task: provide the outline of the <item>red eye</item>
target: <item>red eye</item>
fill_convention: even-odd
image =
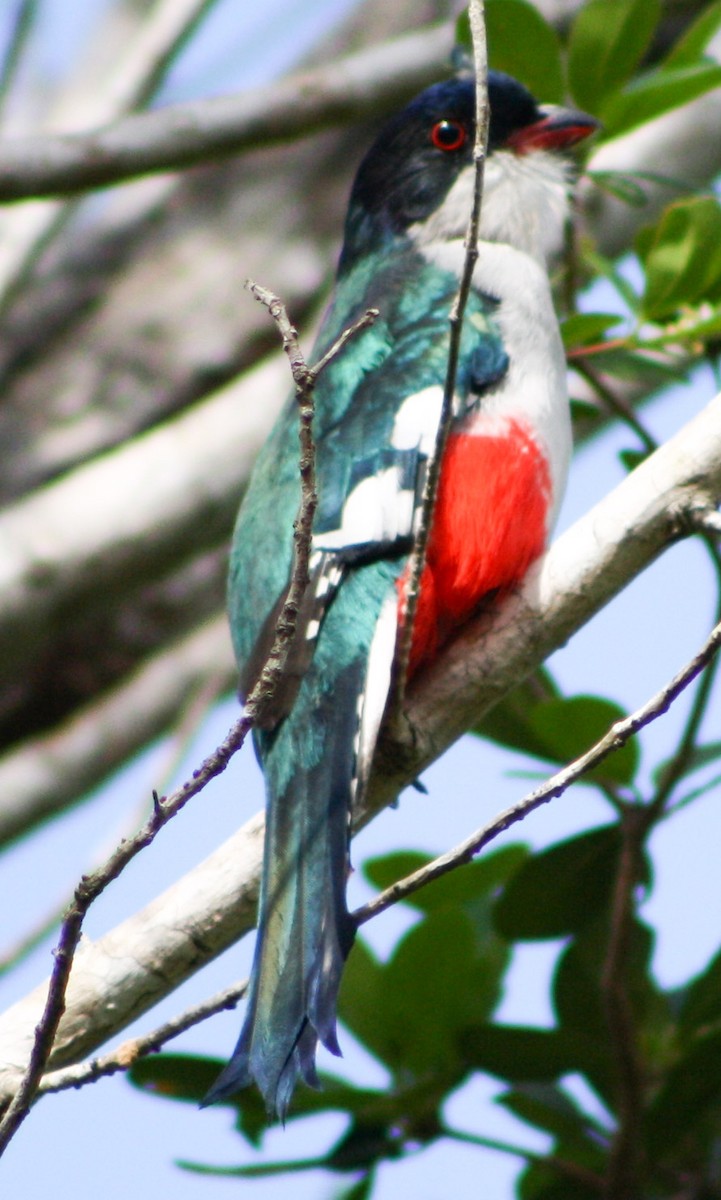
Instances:
[[[436,148],[445,152],[459,150],[465,143],[467,135],[466,127],[460,121],[449,119],[444,119],[437,122],[431,130],[431,141]]]

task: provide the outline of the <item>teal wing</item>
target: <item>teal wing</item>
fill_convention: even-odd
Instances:
[[[410,551],[428,452],[434,444],[447,359],[449,310],[458,282],[408,249],[361,266],[340,282],[314,352],[318,358],[367,307],[380,308],[377,324],[358,335],[319,377],[315,397],[319,504],[313,542],[313,576],[296,635],[303,652],[297,652],[291,682],[265,729],[256,732],[256,747],[265,772],[268,799],[265,851],[257,943],[246,1018],[234,1056],[208,1096],[211,1103],[256,1080],[270,1109],[284,1115],[298,1076],[314,1084],[317,1040],[336,1053],[335,1010],[341,972],[355,932],[346,905],[350,811],[358,786],[364,785],[390,684],[397,620],[396,584]],[[232,632],[246,690],[262,664],[291,571],[292,527],[299,503],[297,422],[290,403],[262,453],[238,518],[232,554],[229,597]],[[506,370],[490,299],[474,295],[461,353],[458,386],[461,410]]]

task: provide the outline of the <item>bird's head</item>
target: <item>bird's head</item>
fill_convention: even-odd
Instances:
[[[397,237],[408,237],[420,246],[464,237],[471,209],[474,182],[475,86],[471,77],[463,75],[427,88],[386,124],[360,165],[351,194],[341,270],[359,255]],[[491,71],[488,77],[490,120],[482,206],[481,239],[508,243],[544,261],[560,248],[573,170],[568,149],[598,129],[598,123],[589,115],[557,106],[540,106],[524,86],[503,73]]]

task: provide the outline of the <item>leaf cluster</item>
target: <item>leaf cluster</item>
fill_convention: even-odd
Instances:
[[[508,846],[435,883],[412,899],[421,917],[382,964],[361,940],[350,957],[339,1008],[343,1024],[387,1072],[387,1088],[360,1088],[337,1077],[322,1076],[322,1091],[300,1090],[290,1118],[294,1121],[325,1112],[343,1113],[348,1118],[344,1132],[323,1156],[294,1162],[218,1168],[186,1161],[185,1168],[203,1173],[249,1177],[320,1167],[356,1178],[344,1196],[369,1196],[378,1167],[445,1138],[470,1139],[448,1123],[444,1110],[449,1097],[477,1071],[492,1075],[502,1086],[497,1101],[527,1125],[550,1136],[552,1151],[541,1157],[520,1145],[504,1147],[526,1161],[518,1195],[549,1200],[581,1200],[605,1194],[623,1105],[623,1085],[619,1081],[619,1035],[610,1016],[608,971],[613,938],[614,900],[623,854],[624,830],[620,822],[595,828],[533,856],[521,845]],[[680,1181],[693,1178],[704,1197],[721,1196],[715,1174],[716,1131],[721,1110],[721,952],[685,988],[663,992],[649,971],[655,937],[636,912],[626,924],[627,950],[614,965],[631,1008],[633,1051],[638,1057],[639,1087],[634,1134],[644,1196],[672,1195]],[[552,984],[554,1027],[515,1026],[493,1021],[514,945],[543,939],[563,940]],[[193,1056],[165,1055],[138,1063],[131,1072],[134,1083],[157,1096],[198,1103],[222,1064]],[[253,1145],[260,1144],[267,1124],[261,1101],[252,1088],[227,1103],[237,1112],[237,1131]],[[380,888],[420,866],[424,856],[405,852],[369,862],[365,874]],[[640,850],[633,879],[634,891],[650,886],[650,866]],[[598,1101],[593,1112],[579,1102],[573,1081],[580,1077]],[[478,1146],[494,1144],[479,1134]]]
[[[355,1178],[343,1197],[369,1196],[379,1165],[410,1155],[445,1137],[496,1147],[494,1140],[455,1129],[445,1117],[448,1099],[477,1072],[492,1076],[502,1086],[497,1103],[551,1140],[551,1151],[541,1156],[520,1143],[501,1147],[527,1163],[518,1185],[521,1200],[579,1200],[600,1195],[624,1195],[611,1189],[622,1133],[640,1197],[671,1196],[681,1181],[692,1179],[700,1197],[721,1196],[715,1165],[718,1118],[721,1114],[721,951],[684,987],[664,991],[652,976],[654,933],[639,913],[653,881],[647,843],[656,825],[681,805],[716,785],[721,742],[700,743],[692,733],[693,717],[675,753],[656,766],[650,791],[645,795],[638,744],[629,741],[583,779],[610,802],[617,819],[531,855],[525,845],[508,845],[414,893],[409,901],[419,918],[382,962],[360,937],[348,961],[338,1010],[344,1026],[387,1073],[387,1087],[365,1089],[339,1077],[323,1075],[321,1092],[299,1089],[289,1120],[340,1112],[348,1118],[343,1134],[323,1155],[297,1161],[221,1167],[185,1162],[190,1171],[248,1178],[320,1167]],[[547,670],[541,670],[498,705],[476,732],[509,750],[557,766],[577,757],[623,714],[617,703],[597,696],[563,696]],[[552,985],[553,1027],[510,1025],[495,1019],[515,947],[542,940],[560,944]],[[138,1062],[131,1072],[133,1083],[158,1097],[198,1103],[223,1065],[207,1058],[168,1054]],[[268,1122],[256,1090],[246,1088],[230,1101],[239,1134],[255,1147],[261,1144]],[[365,876],[381,890],[428,862],[425,855],[405,851],[367,862]],[[580,1103],[575,1081],[581,1079],[596,1104]]]
[[[647,185],[662,186],[667,192],[669,205],[657,220],[641,229],[636,239],[633,268],[606,260],[585,243],[578,248],[575,275],[583,280],[604,278],[613,297],[613,312],[582,311],[575,311],[575,298],[565,295],[571,309],[563,326],[564,341],[572,364],[586,380],[598,368],[607,379],[651,393],[671,382],[686,379],[693,364],[708,356],[716,357],[721,327],[721,206],[714,195],[695,195],[684,181],[665,175],[662,169],[652,174],[590,171],[592,185],[629,205],[645,206]],[[620,137],[721,86],[721,65],[707,53],[709,43],[721,27],[721,2],[710,3],[661,57],[653,54],[663,10],[659,0],[590,0],[580,8],[563,40],[528,0],[486,0],[486,14],[490,64],[521,79],[534,94],[554,103],[570,102],[598,117],[603,126],[595,145]],[[465,16],[458,21],[459,40],[467,45],[470,37]]]

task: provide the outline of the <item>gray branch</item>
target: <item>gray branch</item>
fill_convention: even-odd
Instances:
[[[137,750],[178,722],[187,705],[188,698],[212,682],[217,693],[233,690],[237,676],[225,616],[220,615],[152,657],[124,681],[50,732],[30,739],[0,760],[0,846],[4,846],[49,818],[58,815],[129,760]]]
[[[4,742],[27,763],[38,743],[59,746],[69,725],[103,697],[120,696],[131,671],[143,669],[150,646],[168,646],[210,615],[197,590],[182,606],[184,625],[165,608],[143,647],[128,643],[126,630],[137,627],[136,612],[153,605],[162,580],[168,594],[180,595],[172,573],[195,571],[200,555],[221,554],[255,449],[262,441],[287,386],[281,363],[243,378],[224,427],[213,419],[217,399],[210,383],[245,368],[265,346],[262,324],[242,295],[242,278],[255,271],[283,293],[296,322],[305,318],[327,272],[340,225],[345,181],[359,133],[331,130],[294,146],[249,152],[241,163],[207,168],[178,184],[146,180],[132,192],[137,222],[117,192],[118,212],[96,234],[86,228],[44,272],[7,324],[8,337],[0,359],[4,401],[0,414],[0,439],[8,449],[0,487],[9,506],[0,518],[0,537],[7,552],[0,590],[0,640],[7,653],[7,670],[0,669]],[[693,104],[655,123],[648,153],[671,173],[675,146],[695,143]],[[607,250],[621,219],[640,224],[649,217],[645,209],[613,211],[609,203],[598,215]],[[703,168],[709,177],[720,165],[721,141],[706,137]],[[184,419],[173,414],[200,400],[189,438],[176,436]],[[623,162],[624,138],[600,150],[603,167]],[[83,689],[76,694],[64,675],[71,662],[83,663]],[[366,3],[359,18],[378,35],[377,10]],[[160,700],[156,720],[148,720],[154,732],[170,712]],[[220,566],[214,579],[215,613],[220,612]],[[628,136],[640,154],[643,150],[643,130]],[[58,707],[48,714],[44,708],[53,693]],[[153,211],[163,187],[165,210]],[[48,802],[44,787],[36,796],[39,807]],[[696,104],[719,104],[718,94]],[[392,19],[408,20],[394,5]],[[100,662],[99,643],[112,670]],[[274,89],[264,90],[271,110]],[[69,740],[63,761],[73,758]]]
[[[447,69],[453,40],[452,26],[446,25],[407,35],[247,93],[180,104],[128,117],[87,133],[3,139],[0,143],[0,201],[73,194],[101,186],[118,183],[145,173],[179,169],[226,155],[288,141],[319,130],[367,118],[395,107]]]
[[[471,625],[407,693],[407,736],[385,737],[380,746],[365,820],[396,797],[398,791],[543,659],[564,642],[672,542],[696,526],[699,513],[716,508],[721,498],[721,396],[558,540],[522,588],[498,612]],[[94,944],[83,943],[67,994],[67,1007],[51,1064],[55,1068],[79,1061],[247,931],[253,924],[262,841],[262,818],[260,814],[207,860],[150,905]],[[0,1099],[12,1095],[26,1062],[47,989],[41,987],[6,1013],[0,1021],[0,1061],[8,1064],[0,1078]]]

